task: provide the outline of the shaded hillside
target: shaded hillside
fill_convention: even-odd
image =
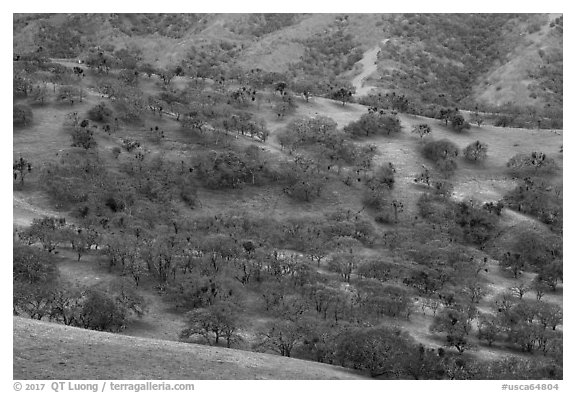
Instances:
[[[540,14],[527,21],[517,21],[509,35],[516,34],[518,43],[499,64],[494,67],[482,77],[483,81],[475,86],[473,96],[474,100],[486,106],[501,107],[508,104],[546,108],[562,111],[563,95],[562,85],[563,79],[563,57],[562,16],[552,15],[548,17]]]
[[[406,14],[392,16],[387,19],[387,27],[390,39],[381,51],[380,61],[394,62],[394,66],[382,71],[385,88],[398,89],[413,96],[419,96],[424,103],[433,103],[441,105],[454,105],[467,97],[475,83],[476,78],[489,69],[492,63],[500,58],[503,34],[502,28],[513,16],[504,14],[492,15],[468,14]]]
[[[151,379],[168,379],[186,380],[211,379],[362,379],[362,376],[341,368],[318,363],[258,353],[167,341],[137,338],[75,328],[49,323],[14,317],[14,356],[13,375],[14,379]]]
[[[390,39],[383,47],[379,57],[380,86],[385,89],[400,92],[425,105],[454,106],[472,109],[478,106],[485,110],[511,113],[516,111],[537,112],[553,117],[562,117],[562,20],[539,14],[404,14],[386,17],[385,29]]]

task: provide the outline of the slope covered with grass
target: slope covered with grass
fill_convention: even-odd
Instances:
[[[132,379],[167,379],[186,380],[207,379],[211,380],[228,379],[362,379],[363,377],[348,370],[323,364],[258,353],[167,341],[121,336],[109,333],[97,332],[27,319],[14,317],[14,356],[13,379]]]

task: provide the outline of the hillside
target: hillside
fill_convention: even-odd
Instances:
[[[464,14],[446,15],[406,14],[387,17],[385,27],[389,43],[382,48],[379,61],[379,85],[388,90],[396,90],[422,101],[423,104],[452,105],[469,109],[480,107],[487,111],[509,113],[530,110],[560,121],[562,109],[562,16],[557,14],[551,15]]]
[[[548,106],[558,109],[562,109],[562,51],[563,47],[561,14],[552,14],[548,17],[541,16],[519,23],[510,29],[508,36],[517,35],[517,43],[504,60],[483,75],[481,83],[475,87],[474,99],[485,106],[498,107],[509,105],[543,107]]]
[[[97,379],[120,380],[156,379],[171,380],[268,379],[274,380],[293,379],[364,379],[364,377],[343,368],[271,355],[168,341],[121,336],[109,333],[92,331],[22,318],[13,317],[14,347],[13,380],[53,379],[68,380]]]
[[[229,74],[237,67],[244,70],[260,69],[281,74],[284,80],[320,75],[324,78],[341,78],[352,80],[356,73],[354,65],[362,52],[379,49],[378,73],[372,76],[381,92],[395,92],[408,95],[417,106],[440,105],[473,109],[478,106],[484,111],[510,114],[520,111],[522,115],[533,112],[556,121],[554,128],[561,128],[562,102],[562,16],[558,14],[501,14],[497,16],[486,14],[467,15],[385,14],[169,14],[147,15],[142,14],[56,15],[14,15],[14,53],[21,54],[34,51],[40,46],[48,57],[85,58],[92,48],[103,42],[107,51],[125,49],[134,52],[141,62],[160,68],[182,65],[185,70],[199,62],[219,73]],[[529,121],[523,118],[517,122],[521,125]]]
[[[176,361],[193,347],[209,378],[219,373],[218,360],[237,378],[280,377],[262,362],[279,365],[300,358],[282,378],[295,378],[304,361],[339,366],[381,379],[561,379],[563,374],[563,132],[548,112],[521,112],[512,104],[498,107],[498,98],[471,110],[460,110],[475,100],[477,82],[503,64],[504,48],[523,48],[512,34],[542,22],[553,16],[425,15],[236,14],[232,15],[81,14],[15,16],[14,67],[13,192],[13,266],[15,333],[26,332],[13,346],[17,358],[32,346],[25,334],[53,343],[72,337],[66,352],[87,365],[83,341],[125,348],[138,342],[146,374],[137,374],[140,364],[129,363],[124,349],[112,363],[122,376],[154,377],[152,364],[170,362],[166,353],[148,356],[156,347],[170,348]],[[52,370],[54,362],[44,350],[18,362]],[[551,46],[558,37],[557,17],[549,36]],[[561,94],[541,79],[550,96]],[[549,75],[558,64],[551,57]]]

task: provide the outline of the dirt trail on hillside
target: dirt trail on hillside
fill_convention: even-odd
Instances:
[[[377,71],[377,57],[380,50],[380,46],[376,46],[376,47],[369,50],[370,51],[365,52],[363,58],[356,64],[360,64],[362,68],[362,72],[358,75],[352,79],[352,83],[356,90],[355,96],[357,97],[367,95],[370,91],[376,87],[364,84],[368,77]],[[386,44],[389,39],[384,39],[386,40],[381,41],[382,45]]]

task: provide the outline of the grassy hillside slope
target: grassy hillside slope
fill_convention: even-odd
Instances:
[[[361,376],[341,368],[318,363],[244,351],[175,342],[130,337],[69,327],[17,317],[14,317],[14,354],[13,379],[172,379],[183,380],[206,379],[363,379]]]

